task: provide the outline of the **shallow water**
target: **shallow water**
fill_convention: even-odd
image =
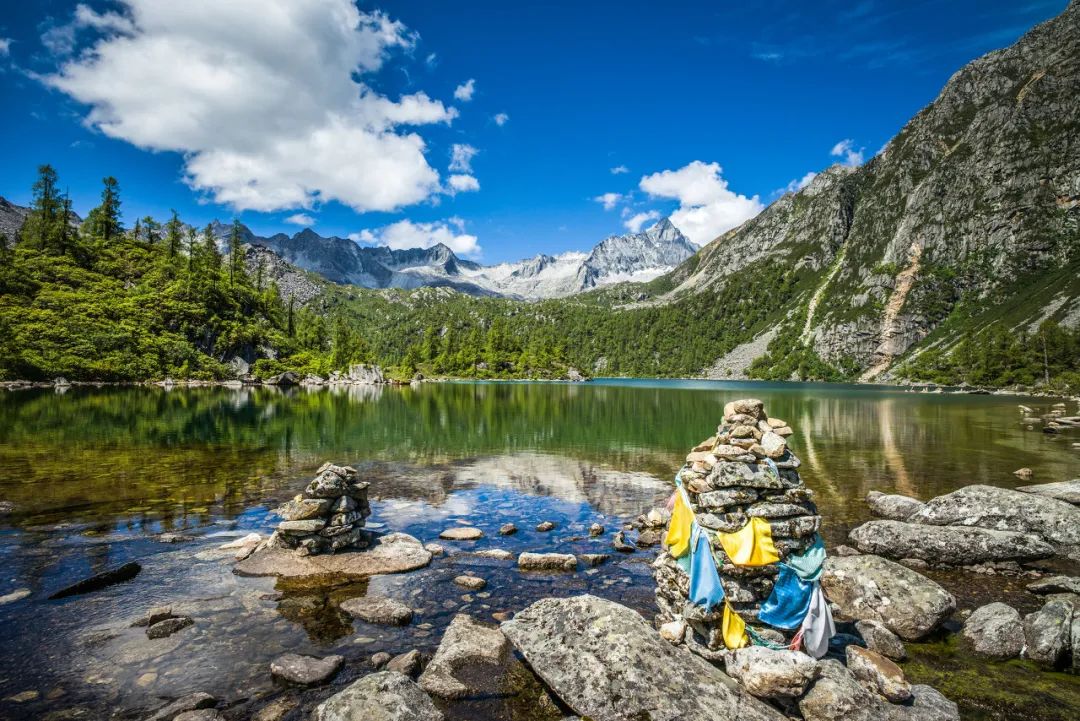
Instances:
[[[861,499],[871,488],[928,498],[970,483],[1021,486],[1011,471],[1027,465],[1040,483],[1080,476],[1079,438],[1048,436],[1021,426],[1017,403],[1048,410],[1048,399],[927,394],[840,385],[670,381],[601,381],[587,384],[455,383],[399,388],[361,387],[316,390],[115,388],[9,392],[0,396],[0,500],[15,503],[15,513],[0,517],[0,595],[29,588],[31,596],[0,607],[0,718],[95,717],[104,709],[146,710],[166,698],[201,689],[235,703],[282,693],[269,679],[268,661],[280,652],[341,653],[349,660],[339,682],[364,672],[365,660],[376,651],[433,650],[452,615],[464,610],[486,621],[545,596],[592,592],[652,614],[651,553],[617,554],[610,549],[610,532],[669,495],[670,480],[688,449],[714,431],[726,401],[752,395],[765,401],[767,412],[792,424],[804,482],[816,491],[830,547],[869,515]],[[423,571],[371,580],[370,590],[406,600],[420,611],[411,626],[394,630],[351,621],[336,608],[342,599],[369,592],[366,583],[327,590],[275,589],[273,581],[233,576],[228,553],[215,550],[233,536],[273,529],[271,509],[298,491],[325,460],[356,465],[372,481],[373,529],[403,531],[430,542],[447,526],[469,521],[488,535],[476,543],[442,542],[449,552]],[[612,560],[597,569],[559,576],[518,574],[512,562],[479,558],[470,552],[485,548],[613,553]],[[1002,678],[1020,679],[1012,695],[1023,697],[1034,678],[1052,690],[1028,693],[1045,718],[1075,718],[1080,709],[1080,684],[1075,676],[1044,676],[996,665]],[[940,579],[970,607],[1002,593],[1018,605],[1038,603],[1017,583],[959,572]],[[136,580],[100,592],[59,601],[45,600],[50,593],[86,575],[134,559],[144,566]],[[196,625],[164,640],[149,641],[128,623],[149,607],[165,602],[195,617]],[[944,644],[917,650],[908,672],[923,680],[975,667]],[[493,694],[485,703],[450,708],[453,717],[525,719],[514,694]],[[1020,718],[1016,711],[987,709],[979,689],[965,683],[970,718]],[[490,582],[482,592],[467,593],[451,583],[464,570],[472,570]],[[586,528],[597,520],[610,531],[601,540],[588,539]],[[162,532],[184,533],[192,539],[169,545],[157,540]],[[510,520],[522,530],[502,538],[496,530]],[[551,534],[532,530],[541,519],[557,522]],[[329,691],[305,693],[305,705]],[[31,701],[7,700],[26,691]]]

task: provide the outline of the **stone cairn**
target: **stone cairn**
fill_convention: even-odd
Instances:
[[[270,547],[294,549],[303,555],[333,552],[347,548],[365,548],[369,543],[364,529],[365,520],[371,513],[367,497],[369,484],[359,480],[357,470],[347,466],[337,466],[327,463],[322,466],[304,491],[275,511],[282,519],[266,545]]]
[[[735,566],[715,539],[715,533],[733,533],[743,528],[752,516],[767,518],[780,561],[791,555],[804,553],[813,543],[821,522],[809,489],[804,487],[797,471],[801,461],[787,448],[786,438],[794,433],[785,421],[767,417],[761,400],[749,399],[726,403],[723,422],[715,435],[693,448],[679,474],[698,524],[712,539],[713,554],[726,597],[733,610],[751,627],[757,622],[760,604],[770,596],[779,569],[777,564],[754,567]],[[665,548],[655,561],[656,598],[660,611],[656,620],[658,626],[676,627],[676,637],[681,630],[692,650],[703,645],[710,651],[723,650],[722,607],[708,612],[688,601],[690,579]],[[754,627],[760,635],[778,640],[778,630]]]

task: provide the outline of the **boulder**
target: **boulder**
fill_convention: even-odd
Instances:
[[[378,596],[369,595],[344,601],[340,604],[341,610],[353,617],[369,623],[386,625],[399,626],[407,625],[413,618],[413,609],[397,600]]]
[[[858,620],[855,625],[867,648],[893,660],[905,660],[907,656],[904,644],[895,634],[878,621],[868,620]]]
[[[398,655],[389,660],[386,664],[386,668],[391,671],[395,671],[410,676],[415,675],[420,669],[423,660],[419,650],[413,649]]]
[[[1050,599],[1039,611],[1029,614],[1024,618],[1023,627],[1025,642],[1024,656],[1034,661],[1047,666],[1056,667],[1063,665],[1071,647],[1071,631],[1074,608],[1073,601],[1062,599]]]
[[[1080,478],[1066,481],[1017,487],[1017,491],[1043,496],[1076,505],[1080,505]]]
[[[1026,561],[1053,556],[1054,548],[1036,535],[1022,532],[994,530],[977,527],[957,526],[930,526],[894,520],[875,520],[864,523],[849,534],[849,539],[864,553],[881,555],[896,559],[914,558],[933,564],[964,566],[991,561]]]
[[[292,371],[287,371],[280,374],[270,377],[263,382],[268,385],[273,385],[285,387],[288,386],[297,386],[300,382],[300,378],[298,374]]]
[[[442,721],[443,715],[419,686],[403,674],[393,671],[382,671],[363,677],[315,708],[314,721]]]
[[[645,718],[660,721],[782,721],[783,715],[750,695],[723,672],[681,646],[670,645],[634,611],[619,604],[588,594],[571,598],[545,599],[534,603],[501,626],[503,632],[552,691],[578,715],[600,721],[622,721]]]
[[[289,653],[276,657],[271,663],[271,672],[274,677],[288,682],[306,686],[318,685],[327,681],[338,671],[344,662],[344,657],[337,655],[333,655],[322,658]]]
[[[216,705],[216,699],[208,693],[196,692],[182,697],[158,709],[155,713],[148,717],[146,721],[172,721],[178,714],[188,711],[211,708]]]
[[[906,712],[902,717],[908,721],[960,721],[960,716],[957,704],[951,701],[934,688],[926,685],[912,685],[911,692],[913,700],[911,704],[901,709]]]
[[[174,717],[173,721],[219,721],[223,718],[219,712],[215,709],[208,708],[183,712]]]
[[[731,659],[726,664],[727,673],[753,695],[760,698],[796,698],[801,696],[807,687],[818,675],[818,662],[807,654],[791,650],[775,650],[761,646],[751,646],[733,652]]]
[[[846,649],[847,668],[860,684],[872,692],[879,694],[892,703],[903,703],[911,697],[911,688],[899,666],[883,656],[871,650],[862,648],[856,645],[849,645]]]
[[[798,706],[804,721],[878,721],[893,718],[887,714],[887,704],[860,684],[848,670],[835,660],[828,659],[819,661],[820,676],[798,702]]]
[[[1023,622],[1017,610],[1003,603],[995,602],[976,609],[964,623],[962,635],[977,654],[987,657],[1005,659],[1019,657],[1025,642]]]
[[[875,555],[827,557],[824,567],[821,582],[826,595],[844,616],[856,620],[871,620],[879,622],[905,640],[916,640],[923,637],[943,622],[955,609],[955,599],[938,584],[916,572],[901,565]]]
[[[483,532],[478,528],[471,526],[456,526],[444,530],[439,534],[439,538],[446,540],[478,540],[484,536]]]
[[[1080,545],[1080,509],[1063,501],[1035,494],[981,485],[972,485],[933,499],[920,511],[910,519],[915,522],[936,525],[951,525],[974,526],[991,529],[1034,533],[1053,543],[1067,545]]]
[[[897,494],[885,494],[877,491],[873,491],[867,494],[866,499],[872,513],[877,516],[892,520],[907,520],[915,513],[921,510],[925,504],[921,501],[911,497]]]
[[[497,665],[501,663],[508,648],[507,638],[496,628],[492,628],[479,624],[468,614],[458,614],[447,628],[435,655],[418,679],[419,686],[430,694],[449,699],[460,698],[477,690],[457,678],[455,674],[460,668],[476,664]]]
[[[1080,577],[1072,577],[1061,575],[1043,578],[1030,584],[1026,587],[1029,592],[1042,595],[1061,593],[1069,593],[1080,594]]]
[[[430,564],[431,555],[416,538],[402,533],[392,533],[381,537],[368,549],[361,551],[352,551],[302,557],[287,549],[267,548],[257,551],[234,567],[234,573],[246,576],[276,576],[296,582],[304,582],[314,585],[338,585],[345,581],[363,580],[372,576],[410,571]]]
[[[524,552],[518,556],[518,566],[520,570],[541,571],[574,571],[577,567],[577,558],[571,554],[547,553],[538,553]]]

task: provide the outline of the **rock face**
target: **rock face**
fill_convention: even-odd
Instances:
[[[822,586],[829,600],[837,605],[844,616],[858,620],[865,619],[877,621],[905,640],[917,640],[932,631],[955,610],[955,599],[939,585],[910,569],[881,557],[872,555],[831,557],[826,560],[822,577]]]
[[[375,575],[405,572],[428,565],[432,556],[416,538],[402,533],[393,533],[379,538],[366,551],[353,551],[302,557],[291,551],[278,548],[268,548],[258,551],[235,566],[234,571],[240,575],[253,576],[276,576],[294,581],[302,581],[315,585],[323,584],[334,585],[351,580],[362,580]]]
[[[1006,604],[995,602],[976,609],[965,622],[962,634],[977,654],[992,658],[1014,658],[1019,656],[1024,646],[1025,641],[1023,624],[1019,612]]]
[[[442,721],[443,715],[419,686],[403,674],[393,671],[382,671],[362,678],[316,707],[314,714],[315,721]]]
[[[937,565],[965,566],[990,561],[1025,561],[1048,557],[1054,555],[1054,548],[1037,536],[1017,531],[1003,531],[964,526],[930,526],[891,520],[877,520],[865,523],[852,531],[848,537],[860,551],[896,559],[915,558]]]
[[[1052,543],[1067,545],[1080,545],[1080,509],[1066,502],[1038,495],[983,485],[973,485],[930,500],[924,508],[911,518],[913,522],[937,525],[974,526],[983,528],[1033,533]]]
[[[1023,486],[1016,489],[1018,491],[1046,497],[1076,505],[1080,505],[1080,479],[1074,479],[1069,481]]]
[[[418,680],[420,687],[429,693],[444,698],[459,698],[466,695],[473,689],[455,677],[455,672],[462,667],[475,664],[498,665],[502,660],[508,648],[507,638],[497,629],[481,625],[467,614],[458,614],[448,627],[434,656]]]
[[[789,650],[775,650],[760,646],[752,646],[734,651],[731,658],[726,664],[727,673],[753,695],[760,698],[796,698],[802,696],[807,687],[818,675],[818,661],[803,653]]]
[[[334,465],[327,463],[318,470],[316,476],[301,494],[277,509],[276,513],[283,519],[276,530],[265,544],[266,548],[295,549],[302,555],[334,552],[344,549],[366,547],[368,540],[363,530],[365,519],[371,512],[367,497],[369,484],[359,480],[357,471],[351,467]]]
[[[696,524],[714,540],[717,532],[732,533],[742,530],[755,517],[766,519],[780,561],[805,551],[815,542],[821,519],[812,500],[814,492],[804,487],[797,470],[801,462],[777,430],[791,431],[786,421],[768,417],[761,400],[743,399],[726,403],[723,419],[715,434],[695,447],[678,473]],[[694,640],[712,652],[724,647],[720,608],[709,612],[689,600],[690,576],[666,548],[654,563],[659,625],[679,619],[686,620],[694,631]],[[711,541],[713,556],[727,603],[748,624],[757,621],[761,603],[770,597],[778,571],[778,565],[735,565],[718,541]]]
[[[562,599],[547,599],[534,603],[500,626],[505,634],[543,681],[578,715],[600,721],[623,721],[648,718],[655,721],[781,721],[784,716],[751,696],[719,669],[683,648],[664,641],[637,613],[616,603],[588,595]]]

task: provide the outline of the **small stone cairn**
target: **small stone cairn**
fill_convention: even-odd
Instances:
[[[348,548],[365,548],[369,542],[364,530],[365,520],[371,512],[367,497],[369,483],[360,480],[356,469],[346,466],[338,466],[327,463],[322,466],[304,491],[275,511],[282,519],[266,545],[270,547],[294,549],[303,555],[333,552]]]
[[[799,459],[788,449],[786,438],[794,433],[785,421],[767,417],[761,400],[747,399],[726,403],[723,422],[715,435],[693,448],[679,474],[699,526],[715,540],[715,534],[739,532],[755,515],[767,519],[780,561],[793,554],[802,554],[813,544],[821,519],[812,500],[813,492],[804,487],[798,473]],[[721,628],[723,607],[708,612],[688,601],[690,579],[665,548],[654,563],[659,625],[685,620],[696,637],[691,649],[702,642],[711,651],[725,648]],[[770,596],[779,569],[777,564],[744,568],[732,564],[719,543],[713,541],[713,554],[727,600],[747,624],[757,623],[760,604]],[[754,629],[779,641],[776,630]]]

